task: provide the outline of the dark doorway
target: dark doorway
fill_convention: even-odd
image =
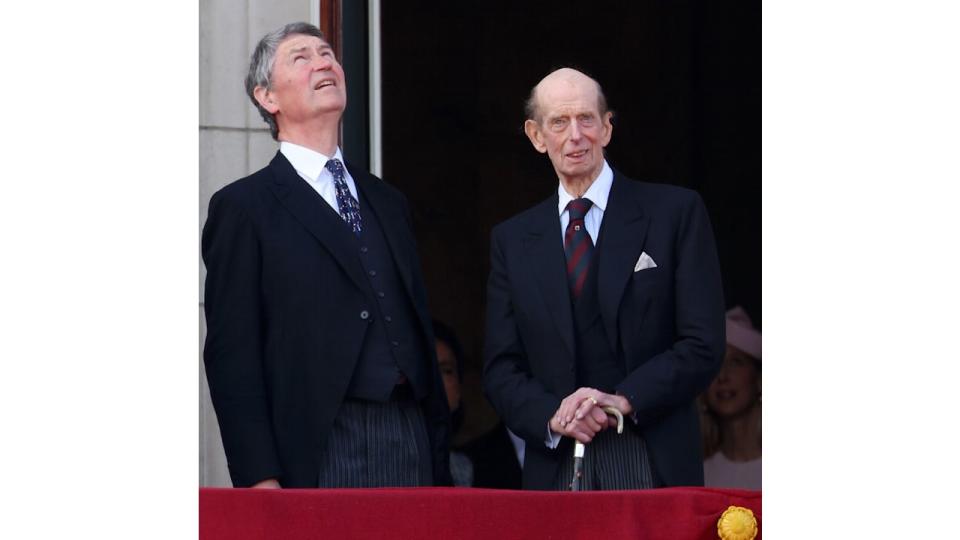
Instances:
[[[490,227],[549,196],[558,183],[547,158],[535,152],[521,131],[523,102],[532,86],[555,67],[574,66],[599,80],[615,113],[613,138],[606,156],[612,167],[635,179],[683,185],[699,191],[709,209],[718,245],[728,306],[743,305],[759,325],[761,319],[760,6],[759,1],[729,3],[596,1],[587,3],[563,0],[515,2],[501,1],[422,1],[382,2],[383,177],[406,193],[411,204],[432,314],[457,330],[465,350],[465,401],[467,420],[457,442],[468,440],[497,421],[479,390],[486,280],[488,268]]]

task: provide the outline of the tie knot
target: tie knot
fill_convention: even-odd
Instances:
[[[340,160],[336,159],[331,159],[326,162],[325,166],[333,175],[335,179],[339,179],[343,178],[344,174],[344,169],[343,165]]]
[[[583,198],[578,198],[570,201],[567,207],[570,214],[570,220],[583,220],[585,215],[593,204],[589,199]]]

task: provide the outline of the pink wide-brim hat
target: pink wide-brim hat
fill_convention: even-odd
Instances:
[[[751,319],[742,307],[737,306],[726,312],[726,338],[727,344],[731,345],[753,357],[759,360],[762,359],[761,349],[761,333],[754,328]]]

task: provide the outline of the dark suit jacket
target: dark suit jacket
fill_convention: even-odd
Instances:
[[[492,429],[463,446],[462,452],[468,456],[473,466],[473,482],[472,487],[481,488],[506,489],[520,489],[522,472],[520,464],[517,459],[515,450],[505,425],[499,421]]]
[[[202,239],[202,250],[207,269],[205,300],[207,331],[204,358],[212,399],[217,415],[233,485],[246,487],[266,478],[277,477],[283,487],[316,487],[319,459],[351,378],[369,323],[361,314],[372,309],[360,261],[347,236],[333,233],[345,224],[301,177],[279,151],[267,167],[222,189],[212,196]],[[431,392],[423,403],[432,448],[435,483],[449,486],[449,411],[437,365],[431,324],[407,202],[400,192],[366,172],[346,164],[361,194],[362,212],[376,212],[410,300],[430,359]]]
[[[616,390],[631,402],[649,450],[654,472],[665,486],[702,485],[703,476],[699,426],[693,399],[707,386],[719,368],[725,348],[724,303],[714,239],[707,214],[699,196],[693,191],[673,186],[636,182],[616,172],[602,222],[596,265],[601,316],[611,348],[623,360],[627,374]],[[575,379],[575,347],[571,305],[567,282],[556,193],[551,198],[493,228],[491,242],[491,273],[489,277],[484,370],[484,392],[509,428],[527,441],[523,483],[526,489],[550,489],[564,446],[552,451],[545,446],[548,422],[562,399],[580,387]],[[643,251],[653,258],[658,267],[634,272],[635,264]]]

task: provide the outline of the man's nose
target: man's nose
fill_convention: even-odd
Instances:
[[[314,57],[313,65],[313,69],[322,71],[331,69],[333,62],[329,56],[318,55]]]
[[[575,122],[571,122],[571,131],[570,136],[571,140],[576,141],[581,138],[581,131],[579,127],[578,122],[574,121]]]

